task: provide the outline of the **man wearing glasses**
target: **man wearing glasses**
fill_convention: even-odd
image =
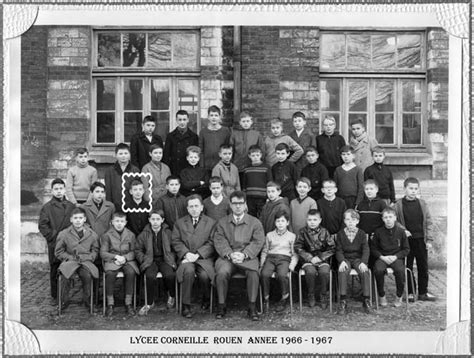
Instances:
[[[256,308],[256,302],[259,284],[259,276],[258,269],[259,265],[258,256],[264,244],[264,232],[261,222],[256,218],[245,213],[246,205],[246,195],[241,191],[235,191],[229,197],[232,213],[225,217],[219,220],[214,237],[214,245],[219,257],[215,263],[218,304],[216,316],[219,319],[224,317],[226,309],[226,301],[229,281],[234,273],[239,272],[245,274],[247,282],[247,292],[249,303],[248,315],[254,322],[259,320]]]

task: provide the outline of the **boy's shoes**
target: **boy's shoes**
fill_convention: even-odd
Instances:
[[[132,305],[126,305],[126,311],[129,316],[133,316],[136,315],[136,312]]]
[[[404,296],[400,297],[397,296],[395,301],[394,304],[395,307],[400,307],[402,305],[403,301],[403,297]]]
[[[106,317],[111,317],[113,315],[114,311],[114,306],[112,305],[108,305],[106,311]]]
[[[264,312],[267,313],[269,312],[270,308],[270,306],[269,299],[265,299],[264,302]]]
[[[316,302],[315,295],[313,294],[309,294],[308,297],[308,303],[309,307],[313,308],[316,304]]]
[[[386,296],[382,296],[380,297],[379,298],[379,302],[380,306],[384,307],[388,306],[388,302],[387,301]]]
[[[145,305],[139,310],[138,315],[141,316],[147,315],[150,310],[151,310],[155,305],[153,301],[152,305]]]
[[[170,309],[174,308],[176,303],[175,297],[173,297],[169,296],[167,302],[167,308]]]
[[[412,293],[408,295],[408,301],[411,303],[415,302],[415,300],[414,293],[413,295]]]
[[[70,302],[68,301],[63,301],[61,304],[61,311],[65,310],[68,306],[69,308]]]
[[[182,313],[183,317],[188,318],[192,318],[193,315],[192,314],[190,305],[183,305],[183,311]]]
[[[288,298],[282,298],[278,303],[275,309],[276,312],[282,312],[286,310],[288,303]]]
[[[221,319],[224,318],[226,311],[225,305],[221,304],[218,304],[216,312],[216,317],[217,319]]]
[[[328,306],[329,302],[329,298],[327,294],[323,294],[322,296],[321,294],[321,308],[322,310],[326,310]]]
[[[250,304],[248,311],[248,317],[253,321],[259,321],[259,317],[256,309],[255,304]]]
[[[346,313],[347,304],[346,300],[341,300],[337,311],[337,314],[341,315],[345,315]]]
[[[201,310],[208,310],[210,307],[209,299],[203,299],[201,306]]]
[[[364,311],[366,314],[370,314],[373,313],[372,305],[371,304],[370,299],[365,298],[363,302],[363,307]]]
[[[418,295],[418,299],[422,301],[435,301],[437,297],[432,294],[427,292],[426,294],[422,294]]]

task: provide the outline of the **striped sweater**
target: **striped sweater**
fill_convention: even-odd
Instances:
[[[242,188],[245,192],[248,197],[267,198],[266,190],[266,186],[267,182],[272,180],[272,172],[269,166],[263,163],[257,165],[253,165],[245,168],[243,171],[242,183],[241,184]]]

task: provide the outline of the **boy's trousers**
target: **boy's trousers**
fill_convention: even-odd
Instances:
[[[357,272],[361,281],[361,285],[363,292],[364,297],[370,297],[370,278],[369,271],[362,273],[359,268],[359,266],[362,261],[359,259],[347,260],[346,258],[345,262],[347,263],[348,267],[343,273],[338,271],[339,289],[340,295],[343,296],[347,295],[347,286],[349,281],[351,269],[355,269]]]
[[[396,283],[396,293],[397,297],[402,297],[404,289],[405,279],[405,268],[404,259],[398,259],[390,265],[388,265],[380,259],[377,259],[374,265],[374,275],[376,280],[377,290],[380,297],[385,297],[384,284],[384,279],[387,266],[393,269]]]
[[[81,266],[76,271],[82,283],[83,297],[83,302],[89,302],[91,293],[91,288],[92,276],[88,269]],[[68,279],[64,276],[62,276],[61,293],[62,297],[61,298],[62,302],[68,302],[69,298],[69,294],[70,286],[72,278]]]
[[[54,243],[53,245],[48,244],[48,258],[50,266],[50,290],[51,296],[55,299],[57,299],[57,290],[58,270],[61,263],[56,257],[55,254],[55,247]]]
[[[325,262],[315,265],[311,264],[308,264],[303,267],[303,269],[305,272],[305,278],[308,294],[309,295],[314,295],[315,293],[316,281],[316,277],[319,277],[320,286],[322,296],[327,294],[329,278],[330,265]]]
[[[258,218],[260,217],[261,211],[266,201],[266,198],[254,197],[249,197],[251,196],[247,197],[247,202],[248,214]]]
[[[116,277],[118,273],[122,270],[124,274],[125,284],[124,283],[125,292],[125,296],[129,295],[132,296],[134,292],[134,286],[135,280],[134,280],[136,273],[132,266],[128,264],[126,264],[119,269],[114,271],[107,271],[105,274],[106,282],[106,286],[107,296],[113,296],[115,284]]]
[[[270,282],[273,272],[277,271],[276,272],[276,277],[279,283],[282,297],[288,294],[289,286],[288,271],[289,273],[289,266],[291,258],[285,255],[281,255],[269,254],[266,258],[265,262],[261,271],[261,280],[263,288],[263,295],[266,300],[270,294]]]
[[[407,267],[413,272],[413,264],[416,258],[417,273],[418,279],[418,294],[422,295],[427,293],[428,283],[428,257],[426,245],[424,238],[415,238],[409,237],[408,239],[410,248],[410,252],[407,257]],[[408,280],[408,292],[412,293],[416,292],[416,281],[413,274],[413,280],[415,287],[412,287],[411,280]]]
[[[147,301],[150,306],[154,302],[157,295],[158,287],[157,279],[156,277],[159,271],[162,274],[165,288],[171,297],[175,297],[175,292],[174,288],[176,275],[175,270],[171,266],[164,262],[155,261],[146,269],[144,274],[146,275],[147,283]]]

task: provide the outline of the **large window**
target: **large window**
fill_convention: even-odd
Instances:
[[[425,128],[426,68],[424,60],[424,33],[363,32],[346,32],[338,33],[328,32],[321,34],[321,52],[320,113],[322,119],[328,114],[336,118],[339,131],[348,139],[351,121],[361,119],[365,124],[369,135],[375,137],[380,144],[389,147],[422,147]]]
[[[140,130],[143,117],[152,114],[157,120],[156,132],[165,140],[168,132],[175,127],[175,112],[180,109],[187,110],[190,115],[190,126],[196,132],[199,126],[199,32],[190,30],[188,31],[96,31],[95,36],[95,48],[93,60],[93,131],[94,144],[107,146],[122,142],[129,142],[132,135]]]

